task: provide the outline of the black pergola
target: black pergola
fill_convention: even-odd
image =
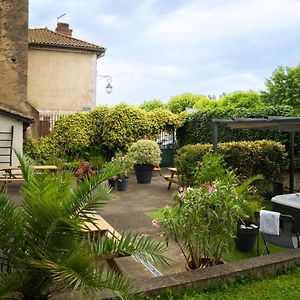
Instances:
[[[294,188],[294,138],[295,132],[300,132],[300,117],[290,117],[274,116],[270,116],[267,118],[261,118],[263,119],[255,118],[249,118],[227,119],[212,119],[213,127],[213,152],[216,153],[218,152],[218,124],[225,124],[233,129],[249,129],[268,130],[272,130],[282,132],[286,132],[290,133],[290,140],[289,163],[289,192],[293,194]]]

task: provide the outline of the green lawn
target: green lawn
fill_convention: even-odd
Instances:
[[[259,280],[244,280],[205,291],[201,292],[192,292],[181,295],[174,295],[170,293],[155,298],[155,300],[173,300],[177,299],[188,300],[212,300],[216,299],[241,300],[259,300],[263,299],[278,300],[287,300],[300,299],[300,267],[297,267],[285,274],[276,277]]]

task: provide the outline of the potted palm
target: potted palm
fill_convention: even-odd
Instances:
[[[39,174],[33,172],[32,167],[19,156],[25,183],[22,191],[23,199],[21,207],[16,207],[10,200],[6,194],[0,193],[0,242],[1,246],[0,275],[0,299],[28,299],[45,300],[62,291],[68,289],[80,291],[81,298],[85,299],[98,298],[94,293],[106,289],[110,290],[122,298],[132,291],[133,285],[130,280],[120,274],[106,268],[99,260],[105,260],[109,257],[115,257],[119,254],[137,254],[147,261],[166,263],[166,259],[162,253],[165,247],[160,242],[152,241],[146,237],[127,234],[120,239],[114,239],[101,235],[97,239],[83,238],[84,234],[85,222],[93,223],[93,214],[110,198],[107,186],[100,183],[119,172],[112,164],[108,164],[105,168],[93,176],[84,178],[82,184],[74,186],[73,177],[65,173],[53,175],[47,173]]]
[[[161,160],[161,152],[158,145],[155,141],[147,140],[140,140],[131,145],[128,151],[129,154],[132,158],[134,162],[134,167],[136,175],[137,181],[139,183],[151,183],[153,169],[155,165],[159,165]]]

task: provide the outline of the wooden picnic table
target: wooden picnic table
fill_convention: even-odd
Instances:
[[[172,183],[178,184],[179,186],[179,182],[177,168],[171,167],[169,169],[168,167],[168,171],[172,174],[168,175],[166,175],[165,174],[164,179],[169,182],[168,187],[169,191],[170,190]]]
[[[7,184],[10,182],[24,180],[23,174],[22,174],[20,165],[17,165],[13,166],[0,166],[0,173],[2,170],[3,174],[0,178],[0,181],[3,182],[5,191],[7,191]],[[37,165],[32,167],[34,171],[39,171],[37,172],[45,171],[56,172],[58,168],[57,166],[53,165]]]

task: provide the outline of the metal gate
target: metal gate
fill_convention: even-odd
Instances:
[[[174,166],[174,161],[176,146],[176,139],[175,128],[174,128],[170,131],[161,131],[159,138],[158,137],[157,142],[161,150],[162,154],[162,160],[160,166],[163,167],[170,167]]]

